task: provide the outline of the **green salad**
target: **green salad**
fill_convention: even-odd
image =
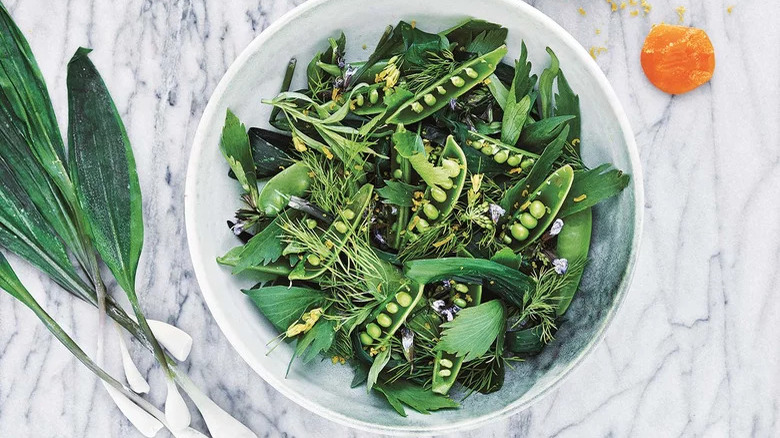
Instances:
[[[619,193],[629,184],[629,177],[607,163],[590,169],[580,159],[580,106],[553,51],[547,48],[551,64],[535,75],[524,44],[516,61],[505,64],[507,28],[486,21],[470,20],[435,34],[423,31],[413,22],[388,26],[370,56],[364,61],[346,62],[345,35],[330,39],[306,66],[307,88],[289,91],[297,62],[292,58],[281,80],[281,92],[273,99],[261,101],[271,107],[270,128],[247,128],[228,110],[220,146],[232,176],[243,190],[242,205],[228,224],[241,243],[217,260],[235,273],[256,279],[257,284],[244,292],[280,333],[275,342],[295,342],[294,356],[304,362],[326,359],[355,368],[353,387],[362,385],[383,395],[399,414],[406,415],[405,406],[422,413],[459,406],[450,394],[492,393],[502,387],[507,366],[539,352],[551,341],[578,287],[587,262],[592,226],[592,206]]]

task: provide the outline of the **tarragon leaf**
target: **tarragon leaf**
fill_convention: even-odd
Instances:
[[[523,96],[530,95],[537,81],[537,76],[531,74],[532,64],[527,60],[528,56],[528,51],[524,41],[521,45],[521,54],[519,58],[515,63],[515,72],[512,83],[514,87],[515,99],[519,101]]]
[[[469,307],[461,310],[452,321],[442,324],[442,337],[435,347],[435,351],[444,351],[454,354],[459,357],[464,357],[465,362],[479,358],[487,352],[500,333],[506,317],[503,304],[498,300],[493,300],[474,307]]]
[[[271,286],[255,289],[243,290],[278,331],[285,331],[304,313],[308,310],[323,305],[326,299],[325,295],[319,290],[302,287]]]
[[[438,186],[447,184],[450,180],[448,173],[443,167],[436,167],[429,161],[423,143],[422,138],[416,133],[405,130],[400,130],[392,135],[392,139],[396,149],[400,155],[408,160],[414,169],[429,186]]]
[[[507,96],[506,107],[502,118],[501,141],[506,144],[515,145],[518,140],[531,108],[531,96],[526,95],[518,101],[515,100],[514,83]]]
[[[251,198],[255,201],[258,197],[256,171],[249,138],[245,127],[240,121],[237,116],[228,109],[226,115],[225,124],[223,128],[220,145],[220,149],[222,153],[245,192],[249,193]]]
[[[584,210],[593,206],[603,200],[616,195],[622,191],[628,184],[630,180],[630,176],[617,169],[613,169],[611,164],[603,164],[595,168],[585,171],[579,171],[575,172],[574,180],[568,196],[559,212],[559,217],[565,217]]]
[[[374,388],[379,392],[383,394],[394,409],[401,415],[405,417],[407,416],[403,405],[406,405],[418,412],[422,414],[430,414],[430,412],[442,409],[455,408],[459,407],[458,403],[447,396],[437,394],[420,386],[404,381],[397,381],[393,383],[379,383]]]
[[[568,122],[570,129],[568,141],[570,144],[576,139],[580,139],[581,122],[581,118],[579,102],[579,98],[570,87],[566,79],[562,70],[560,70],[557,77],[557,84],[558,92],[555,96],[555,116],[570,115],[575,117]],[[577,143],[576,147],[580,144]]]
[[[389,361],[390,357],[391,349],[388,345],[384,350],[380,350],[375,357],[373,362],[369,370],[367,378],[367,389],[369,392],[377,382],[379,374]]]
[[[557,57],[551,49],[548,46],[546,49],[551,58],[551,65],[543,71],[540,77],[539,82],[540,108],[541,117],[544,119],[552,116],[553,106],[553,92],[552,90],[553,82],[558,75],[559,71],[559,61]]]
[[[386,204],[390,204],[402,207],[409,207],[413,206],[412,200],[414,196],[414,192],[423,190],[421,187],[405,183],[401,181],[387,180],[385,182],[385,186],[376,190],[376,191]]]

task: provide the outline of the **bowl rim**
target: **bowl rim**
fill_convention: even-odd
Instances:
[[[624,303],[634,275],[642,235],[644,195],[642,172],[636,141],[626,113],[608,79],[595,61],[574,37],[553,19],[527,3],[508,0],[493,0],[511,8],[517,8],[539,22],[565,44],[573,48],[588,73],[592,75],[605,95],[610,108],[616,115],[633,170],[632,181],[634,200],[634,233],[626,267],[618,287],[614,305],[610,308],[598,333],[585,345],[580,354],[563,369],[560,375],[530,399],[524,401],[516,400],[499,410],[483,415],[443,425],[398,427],[384,426],[356,419],[339,413],[299,395],[253,360],[248,347],[226,322],[231,318],[221,306],[217,294],[207,287],[205,266],[198,257],[201,251],[200,245],[195,238],[196,232],[195,196],[196,182],[195,176],[202,159],[207,129],[203,124],[204,120],[213,118],[217,110],[214,98],[223,94],[241,67],[280,29],[297,17],[331,0],[310,0],[287,12],[256,36],[231,64],[211,95],[200,119],[193,142],[187,169],[184,198],[185,204],[185,225],[191,261],[202,295],[215,321],[231,345],[251,368],[276,390],[297,404],[322,417],[343,425],[370,432],[397,435],[428,433],[440,434],[473,429],[492,420],[497,420],[526,409],[558,388],[586,358],[592,354],[596,345],[603,340],[617,313]]]

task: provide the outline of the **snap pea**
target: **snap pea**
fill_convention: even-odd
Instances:
[[[442,167],[452,175],[452,186],[448,188],[427,187],[425,194],[425,198],[428,202],[422,210],[423,215],[427,218],[427,222],[432,224],[445,218],[450,214],[458,200],[465,184],[466,174],[466,158],[462,150],[455,141],[451,134],[447,139],[438,161],[438,165]],[[422,220],[421,213],[419,209],[414,215]],[[409,223],[414,223],[418,221],[413,218]]]
[[[311,179],[308,168],[303,162],[297,162],[280,172],[267,181],[260,191],[256,207],[268,217],[272,217],[277,215],[287,206],[291,196],[303,197],[309,189],[311,184]]]
[[[351,202],[346,205],[342,211],[341,217],[333,222],[325,233],[321,237],[322,242],[330,242],[331,250],[326,260],[319,259],[315,260],[308,260],[308,256],[302,258],[288,276],[289,280],[308,280],[316,277],[325,272],[330,265],[335,262],[345,244],[348,237],[352,234],[359,224],[362,219],[364,211],[368,208],[373,192],[373,185],[369,184],[365,184],[355,195]],[[356,214],[352,220],[347,220],[344,214],[348,209]],[[344,232],[338,230],[343,228]],[[316,260],[316,264],[311,262]]]
[[[352,112],[359,115],[369,115],[378,114],[385,110],[383,84],[379,83],[364,87],[357,91],[353,96],[353,103],[350,107]]]
[[[388,118],[387,122],[397,124],[409,124],[417,122],[429,116],[449,103],[450,99],[460,96],[492,74],[496,67],[507,52],[507,46],[503,45],[498,48],[486,54],[466,63],[452,73],[446,76],[427,88],[419,92],[405,103]],[[434,96],[434,101],[432,105],[424,103],[427,95]],[[421,107],[420,111],[414,110]],[[444,93],[439,92],[444,89]]]
[[[446,395],[456,380],[463,362],[464,356],[458,357],[454,354],[441,351],[438,351],[435,359],[432,380],[432,392]],[[464,298],[453,298],[453,303],[457,300],[462,300],[465,304],[462,308],[480,305],[482,293],[482,284],[470,284],[458,283],[457,286],[466,286],[466,291],[457,293],[458,295],[462,294]]]
[[[503,143],[499,140],[475,131],[467,131],[466,136],[466,145],[482,153],[491,157],[490,161],[498,164],[502,170],[497,173],[509,171],[514,168],[520,169],[521,162],[525,160],[535,160],[539,158],[538,154]],[[478,160],[469,160],[469,169],[474,173],[480,173],[485,166],[471,163]]]
[[[504,236],[513,235],[516,239],[507,245],[517,252],[529,245],[542,235],[552,223],[564,202],[573,182],[574,173],[570,165],[566,165],[554,172],[533,192],[529,194],[525,203],[513,215],[513,219],[505,225]],[[539,219],[527,211],[534,201],[539,201],[545,206],[545,214]],[[524,234],[516,228],[519,225],[528,229],[528,234],[524,240],[518,236]]]
[[[416,283],[404,283],[390,301],[384,305],[384,309],[379,313],[369,322],[364,327],[364,331],[360,331],[360,338],[363,349],[367,349],[373,346],[384,346],[400,327],[401,327],[417,305],[423,295],[424,285]],[[372,342],[363,342],[368,341],[370,336]],[[395,309],[395,313],[390,311]]]
[[[558,257],[567,259],[570,264],[574,261],[587,259],[590,246],[592,227],[592,213],[590,208],[567,216],[564,220],[564,225],[558,236],[556,251]],[[558,294],[558,304],[556,310],[556,314],[560,316],[564,314],[568,308],[579,286],[583,273],[583,268],[577,271],[568,273],[572,276]]]
[[[408,159],[399,154],[395,147],[390,147],[391,163],[391,174],[395,180],[399,180],[405,183],[410,184],[412,180],[412,166]],[[391,246],[397,249],[402,245],[403,237],[409,218],[410,208],[401,205],[398,209],[397,219],[393,227],[394,233]],[[401,130],[400,126],[398,129]]]

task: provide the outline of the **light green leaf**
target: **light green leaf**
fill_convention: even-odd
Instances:
[[[281,239],[283,231],[280,225],[287,220],[287,215],[283,214],[278,216],[261,231],[251,238],[243,248],[239,256],[236,264],[233,270],[233,274],[237,274],[251,267],[261,265],[265,266],[278,260],[282,253],[285,244]]]
[[[496,299],[473,307],[462,309],[452,321],[442,324],[443,329],[441,338],[434,350],[439,351],[445,351],[464,358],[465,363],[483,356],[488,351],[500,332],[506,318],[504,306]]]
[[[593,206],[603,200],[618,194],[627,186],[630,180],[630,176],[617,169],[612,168],[611,164],[603,164],[591,170],[575,172],[574,180],[568,196],[559,212],[559,217],[565,217],[584,210]]]
[[[302,287],[272,286],[243,291],[274,326],[279,331],[286,331],[288,327],[303,315],[307,310],[323,305],[326,299],[325,295],[318,290]]]
[[[490,259],[492,261],[503,265],[513,269],[519,269],[521,265],[522,261],[522,253],[516,253],[510,247],[504,247],[495,253]]]
[[[515,145],[519,138],[531,108],[531,98],[528,94],[518,101],[515,101],[515,96],[512,88],[508,94],[506,104],[506,108],[504,112],[502,120],[501,139],[502,142],[509,145]]]
[[[335,337],[335,321],[321,318],[297,343],[295,351],[295,356],[301,358],[304,364],[309,363],[321,353],[327,351],[331,346]]]
[[[220,144],[220,149],[223,155],[245,192],[249,193],[252,200],[257,200],[258,194],[256,175],[256,170],[253,158],[249,139],[246,128],[234,114],[228,109],[226,113],[225,124],[223,128]]]
[[[376,191],[383,200],[384,203],[404,207],[410,207],[414,205],[412,201],[415,191],[422,191],[421,187],[405,183],[401,181],[387,180],[385,182],[385,186],[376,190]]]
[[[379,374],[382,371],[389,361],[391,352],[390,346],[388,345],[385,350],[380,350],[375,357],[373,362],[369,370],[367,378],[367,389],[369,392],[377,382]]]
[[[489,90],[501,108],[505,110],[508,95],[509,91],[500,80],[494,73],[489,77],[489,81],[487,86]]]
[[[551,49],[547,47],[547,51],[551,58],[551,65],[542,72],[539,81],[540,107],[540,111],[542,119],[551,117],[553,109],[553,92],[552,90],[553,82],[558,75],[559,71],[559,61],[557,57]]]
[[[402,157],[407,158],[414,169],[429,186],[438,186],[447,184],[450,180],[448,173],[444,168],[434,166],[428,159],[421,137],[416,133],[400,129],[391,137],[395,148]]]
[[[455,408],[459,407],[458,403],[447,396],[436,394],[420,386],[404,381],[399,381],[392,383],[380,383],[375,386],[375,389],[384,395],[393,408],[401,415],[406,417],[407,415],[403,407],[404,404],[422,414],[430,414],[430,412],[442,409]]]

